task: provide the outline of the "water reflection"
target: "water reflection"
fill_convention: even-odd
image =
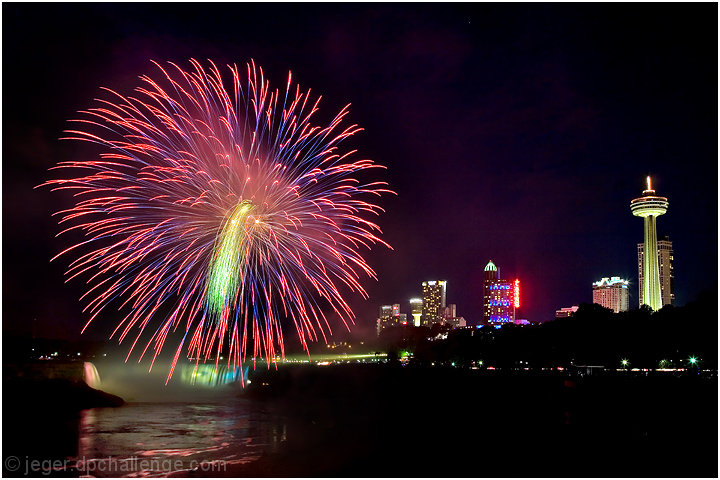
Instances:
[[[74,467],[79,474],[103,477],[183,475],[193,471],[211,476],[222,474],[235,465],[247,464],[256,460],[265,452],[275,453],[287,438],[287,427],[283,419],[243,399],[235,399],[231,402],[196,404],[170,403],[136,403],[117,408],[88,409],[82,412],[80,421],[78,451]]]

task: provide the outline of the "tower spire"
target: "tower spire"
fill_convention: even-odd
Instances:
[[[651,178],[652,177],[648,176],[646,178],[647,189],[642,192],[645,193],[652,193],[656,192],[652,189],[651,182]]]

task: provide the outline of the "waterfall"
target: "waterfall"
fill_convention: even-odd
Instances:
[[[180,369],[181,373],[181,381],[186,384],[208,387],[214,387],[234,383],[240,381],[240,367],[228,367],[223,365],[215,366],[215,364],[200,364],[198,365],[182,365]]]
[[[84,362],[84,380],[87,385],[93,388],[99,388],[101,383],[99,375],[95,365],[91,362]]]

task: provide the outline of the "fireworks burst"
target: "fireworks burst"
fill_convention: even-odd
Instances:
[[[140,361],[153,345],[153,363],[171,332],[180,329],[184,334],[174,356],[168,381],[186,344],[188,357],[204,361],[228,352],[228,365],[239,366],[248,354],[270,360],[284,353],[281,321],[293,321],[303,346],[332,331],[324,310],[335,312],[346,326],[355,316],[339,290],[346,289],[367,296],[360,283],[361,275],[376,276],[360,252],[378,243],[388,246],[379,236],[381,230],[371,219],[383,210],[372,202],[383,193],[392,193],[383,182],[362,182],[358,173],[383,167],[369,160],[352,160],[355,150],[340,152],[338,145],[361,129],[355,125],[341,126],[350,106],[344,107],[325,128],[310,123],[320,101],[293,84],[290,73],[285,91],[271,90],[261,68],[250,61],[244,86],[237,66],[228,67],[232,81],[227,89],[219,69],[211,61],[207,70],[193,59],[187,72],[171,62],[167,69],[155,63],[161,74],[158,81],[144,75],[135,96],[125,96],[105,88],[111,99],[97,99],[98,106],[82,112],[79,129],[67,130],[67,139],[92,142],[103,147],[98,160],[60,162],[54,169],[72,172],[73,177],[48,181],[53,190],[71,190],[76,200],[72,209],[58,212],[67,231],[81,230],[87,238],[57,255],[84,250],[69,264],[68,279],[89,274],[86,311],[90,317],[85,328],[116,298],[128,312],[113,332],[122,343],[130,334],[128,358],[144,333],[152,334],[140,356]]]

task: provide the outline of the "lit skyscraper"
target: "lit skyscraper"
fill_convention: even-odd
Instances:
[[[422,283],[423,292],[422,315],[422,320],[421,322],[423,326],[430,326],[435,323],[442,323],[441,310],[446,307],[446,295],[447,281],[441,280],[439,281],[426,281]]]
[[[642,304],[646,304],[654,310],[659,310],[662,306],[661,285],[660,287],[656,218],[666,212],[668,207],[668,200],[664,197],[655,196],[655,191],[651,187],[650,177],[647,176],[647,189],[643,191],[643,196],[632,200],[630,205],[633,216],[644,217],[644,254],[642,284]]]
[[[498,280],[498,270],[491,259],[484,269],[483,298],[483,324],[488,324],[492,312],[491,311],[490,299],[491,295],[491,285]]]
[[[609,278],[605,277],[599,281],[593,283],[593,302],[607,308],[611,309],[617,313],[629,310],[629,291],[628,286],[629,282],[618,277],[613,277]]]
[[[675,300],[674,289],[674,280],[673,261],[674,259],[672,243],[667,235],[662,240],[658,240],[657,244],[658,246],[659,278],[661,291],[662,305],[673,305]],[[639,305],[643,305],[643,289],[644,247],[644,243],[638,243],[638,265],[639,287]]]
[[[500,325],[514,322],[516,309],[520,306],[520,284],[519,279],[515,281],[500,279],[498,270],[494,263],[490,260],[484,270],[483,298],[484,302],[483,315],[483,323],[490,325]]]
[[[385,305],[380,307],[379,316],[377,320],[377,334],[379,335],[382,330],[391,326],[392,325],[393,315],[392,316],[393,306],[391,305]]]
[[[417,327],[421,326],[421,320],[422,314],[423,302],[421,298],[417,298],[410,299],[411,314],[413,318],[413,325]]]
[[[379,336],[381,331],[387,328],[407,324],[406,314],[400,313],[400,304],[394,304],[392,305],[385,305],[380,307],[379,316],[377,320],[377,332]]]

